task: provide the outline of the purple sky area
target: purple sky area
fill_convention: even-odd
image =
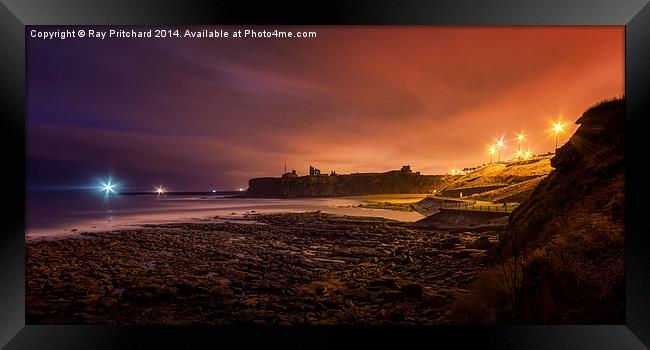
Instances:
[[[537,154],[552,150],[554,141],[547,133],[550,122],[561,118],[570,129],[582,111],[599,100],[623,94],[624,27],[487,28],[483,27],[336,27],[316,28],[319,38],[298,40],[275,39],[57,40],[28,39],[27,79],[28,176],[31,187],[88,186],[109,173],[128,190],[149,190],[160,182],[171,190],[246,189],[249,177],[280,176],[285,163],[304,175],[310,163],[325,172],[386,171],[408,164],[416,171],[431,174],[488,162],[487,145],[505,134],[504,158],[511,157],[516,148],[513,135],[523,129],[528,136],[525,146]]]

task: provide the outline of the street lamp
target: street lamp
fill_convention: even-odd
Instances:
[[[498,157],[498,161],[500,164],[500,151],[504,146],[504,139],[503,141],[504,136],[503,136],[498,140],[497,141]]]
[[[530,158],[532,156],[532,152],[529,150],[527,150],[524,154],[524,158],[525,160]]]
[[[493,157],[496,152],[496,147],[494,145],[490,145],[489,148],[490,160],[490,164],[494,163],[493,162]]]
[[[520,150],[518,150],[517,153],[517,158],[522,158],[523,152]]]
[[[558,144],[558,140],[559,134],[564,132],[564,125],[561,121],[557,121],[559,122],[553,124],[553,129],[552,129],[555,134],[555,152],[557,152]]]
[[[517,133],[518,151],[518,156],[521,156],[522,151],[521,150],[521,145],[522,143],[525,139],[525,135],[522,130],[518,135]]]

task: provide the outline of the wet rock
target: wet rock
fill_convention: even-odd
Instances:
[[[93,305],[94,305],[95,301],[97,300],[98,296],[88,296],[80,298],[79,298],[75,300],[72,304],[73,307],[77,309],[85,309]]]
[[[324,286],[320,285],[316,287],[315,291],[317,295],[322,295],[326,292],[327,288]]]
[[[346,290],[342,293],[347,297],[357,299],[364,299],[368,298],[371,294],[367,291],[362,289],[349,289],[351,290]]]
[[[390,321],[394,322],[398,322],[403,320],[405,316],[403,310],[395,309],[391,309],[393,310],[387,310],[385,318]]]
[[[172,299],[178,295],[180,295],[179,289],[176,287],[170,286],[166,286],[161,288],[158,292],[158,297],[162,299]]]
[[[38,323],[185,324],[323,324],[439,323],[447,308],[446,299],[461,291],[483,266],[485,251],[471,246],[478,234],[454,234],[413,229],[404,223],[375,218],[343,217],[322,213],[255,215],[258,224],[220,223],[200,221],[149,226],[145,229],[85,233],[82,239],[27,243],[26,317]]]
[[[383,279],[379,279],[368,282],[367,286],[371,288],[385,287],[386,288],[395,288],[397,287],[396,280],[394,279],[385,278]]]
[[[422,295],[422,302],[423,302],[430,305],[438,306],[442,305],[446,302],[446,298],[445,296],[440,294],[436,291],[431,289],[424,289]]]
[[[121,298],[126,301],[139,302],[145,302],[154,299],[154,292],[146,288],[130,288],[132,289],[127,289],[122,293]]]
[[[386,301],[394,301],[403,299],[404,295],[401,291],[397,290],[386,290],[381,292],[381,297]]]
[[[118,298],[111,297],[101,297],[97,302],[97,309],[99,312],[110,313],[114,312],[117,308],[120,302],[116,299]]]
[[[440,245],[442,249],[450,249],[454,248],[457,244],[461,244],[462,242],[460,238],[456,237],[451,237],[453,238],[446,239],[442,241]]]
[[[401,287],[401,291],[403,292],[406,297],[413,298],[420,298],[422,295],[423,289],[421,285],[413,283],[409,284],[407,284]]]
[[[485,235],[479,238],[472,243],[469,247],[475,249],[481,249],[485,250],[490,249],[492,245],[490,241],[489,236]]]

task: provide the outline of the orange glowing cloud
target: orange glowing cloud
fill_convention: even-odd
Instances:
[[[447,173],[452,166],[461,169],[490,161],[487,147],[503,135],[502,160],[518,155],[517,134],[525,130],[522,152],[542,153],[554,150],[555,136],[548,133],[549,124],[560,119],[566,122],[561,144],[575,131],[574,121],[589,105],[624,93],[624,27],[482,27],[385,26],[379,27],[309,27],[319,33],[315,40],[236,40],[84,41],[33,42],[28,45],[28,156],[44,168],[51,167],[50,175],[70,164],[103,170],[108,157],[115,168],[128,168],[136,183],[150,184],[149,178],[169,169],[168,181],[178,188],[239,188],[250,177],[279,175],[285,162],[303,175],[310,164],[326,172],[387,171],[406,164],[423,173]]]

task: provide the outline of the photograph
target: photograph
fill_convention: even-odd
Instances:
[[[174,26],[26,25],[25,38],[25,323],[31,325],[422,326],[441,325],[626,325],[626,217],[625,212],[626,26],[558,26],[390,25],[386,26],[202,25]]]

